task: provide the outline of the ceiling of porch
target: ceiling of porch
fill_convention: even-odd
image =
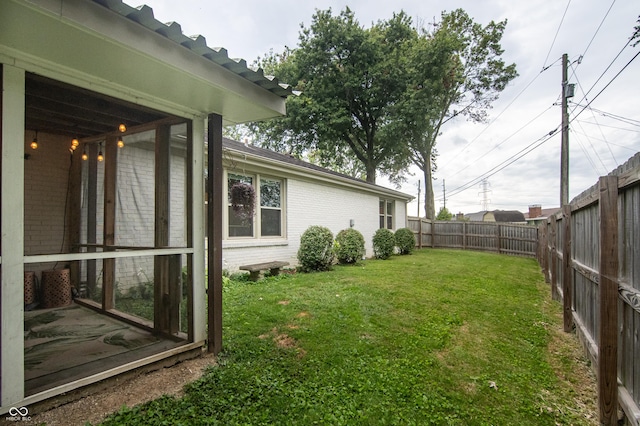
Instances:
[[[25,117],[26,129],[36,131],[79,138],[98,135],[115,131],[122,122],[129,128],[168,117],[170,116],[155,110],[67,84],[31,73],[27,73],[25,87],[26,116]]]

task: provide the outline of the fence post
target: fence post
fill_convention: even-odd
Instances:
[[[435,248],[435,238],[436,234],[435,229],[435,220],[431,219],[430,221],[431,229],[431,247],[434,248]]]
[[[496,229],[497,247],[497,251],[500,255],[501,251],[501,226],[500,224],[496,224]]]
[[[421,250],[422,247],[422,235],[423,231],[422,222],[422,218],[420,217],[418,217],[419,226],[418,241],[418,245]]]
[[[467,223],[465,222],[463,222],[463,250],[466,250],[467,246],[467,237],[466,233],[467,229]]]
[[[567,204],[563,206],[563,226],[564,230],[563,235],[563,325],[564,332],[568,332],[572,331],[573,322],[572,311],[573,274],[572,265],[572,255],[571,250],[572,244],[571,221],[571,206]]]
[[[618,394],[617,377],[618,293],[618,176],[606,176],[599,179],[600,248],[599,295],[600,299],[599,310],[598,369],[598,388],[600,423],[604,425],[617,425]]]
[[[557,301],[559,297],[557,289],[557,249],[556,245],[557,219],[554,213],[551,217],[551,228],[549,237],[551,245],[551,264],[549,265],[550,269],[551,291],[552,299]]]

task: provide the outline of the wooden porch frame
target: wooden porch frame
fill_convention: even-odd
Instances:
[[[208,351],[217,354],[222,350],[222,237],[223,199],[222,192],[223,184],[222,147],[222,116],[211,113],[208,117],[208,171],[207,190],[208,198],[207,221],[208,257]]]

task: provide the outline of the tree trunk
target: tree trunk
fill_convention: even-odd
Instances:
[[[423,157],[425,160],[422,167],[424,175],[425,181],[425,198],[424,202],[425,212],[425,218],[431,220],[435,220],[435,213],[434,196],[432,180],[432,174],[431,153],[427,153],[429,154]]]
[[[364,166],[366,166],[366,182],[373,184],[377,183],[376,182],[376,169],[375,165],[368,163]]]

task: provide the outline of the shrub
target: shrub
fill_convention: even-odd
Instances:
[[[373,244],[374,254],[376,258],[381,259],[387,259],[393,254],[395,246],[395,238],[393,232],[385,228],[381,228],[376,231],[373,237]]]
[[[403,255],[407,254],[411,254],[415,248],[416,240],[414,234],[410,229],[406,228],[399,228],[395,233],[395,243],[399,250],[399,253]]]
[[[346,264],[350,264],[358,262],[365,255],[365,243],[363,235],[355,229],[350,228],[348,229],[342,230],[337,234],[334,245],[335,254],[339,263]]]
[[[333,235],[328,228],[320,226],[311,226],[301,235],[300,247],[297,254],[297,257],[303,272],[316,271],[324,271],[330,269],[334,259],[333,250]]]

